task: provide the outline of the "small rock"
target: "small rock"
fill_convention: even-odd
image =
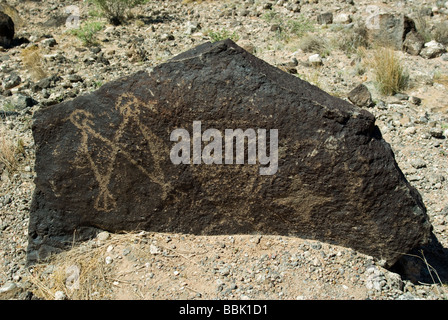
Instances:
[[[360,84],[352,90],[348,95],[348,98],[350,102],[359,107],[370,107],[373,103],[372,99],[371,94],[368,89],[364,84]]]
[[[409,96],[409,99],[408,99],[412,104],[419,105],[421,104],[421,99],[417,97],[413,96]]]
[[[64,292],[62,291],[56,291],[55,294],[55,300],[65,300],[67,298]]]
[[[444,138],[444,133],[442,129],[440,128],[434,127],[429,130],[429,133],[432,137],[437,138],[439,139]]]
[[[175,39],[175,37],[171,34],[165,33],[160,36],[160,41],[171,41]]]
[[[426,59],[430,59],[435,58],[441,55],[441,54],[445,52],[445,48],[442,44],[437,42],[433,39],[432,41],[425,43],[424,47],[421,51],[419,55]]]
[[[0,293],[5,293],[13,290],[18,286],[15,283],[9,282],[5,284],[0,288]]]
[[[100,232],[97,236],[97,239],[100,241],[105,241],[110,238],[110,233],[106,231],[102,231],[104,232]]]
[[[426,163],[421,159],[413,159],[412,161],[411,159],[411,164],[415,169],[419,169],[424,168],[426,167]]]
[[[68,74],[67,80],[73,83],[75,82],[79,82],[83,81],[81,76],[80,76],[76,74],[70,74],[69,76]]]
[[[221,268],[219,271],[219,273],[223,276],[227,276],[231,273],[230,272],[229,268],[228,268],[224,267],[226,268]]]
[[[419,55],[421,51],[424,46],[424,40],[421,35],[417,32],[415,31],[411,31],[406,35],[406,39],[403,43],[403,51],[415,56]]]
[[[159,254],[160,254],[160,249],[156,246],[152,244],[150,246],[149,252],[150,250],[150,253],[154,255]]]
[[[350,14],[345,13],[341,13],[337,15],[336,15],[333,20],[333,23],[338,24],[348,24],[352,22],[352,18],[351,18]]]
[[[91,47],[90,50],[92,53],[97,54],[101,52],[101,47],[95,46],[96,47]]]
[[[400,93],[398,93],[393,96],[399,100],[408,100],[409,98],[410,97],[406,94]]]
[[[396,273],[390,272],[388,272],[385,274],[387,282],[390,288],[402,291],[403,290],[404,284],[402,280],[400,275]]]
[[[186,27],[186,34],[188,34],[190,35],[194,33],[199,31],[201,28],[200,24],[198,22],[194,22],[188,21]]]
[[[263,9],[266,10],[271,10],[273,5],[272,3],[268,2],[269,3],[265,3],[263,6]]]
[[[412,135],[416,133],[416,128],[414,127],[409,127],[405,129],[404,132],[407,135]]]
[[[308,59],[309,62],[314,66],[319,66],[323,64],[323,62],[321,56],[318,54],[313,54],[315,55],[311,55]]]
[[[20,111],[21,110],[25,110],[23,109],[29,108],[37,104],[38,102],[33,99],[32,97],[26,95],[20,94],[18,94],[14,96],[12,100],[12,104],[13,104],[15,109]]]
[[[16,74],[10,74],[12,75],[7,76],[3,82],[3,86],[4,90],[7,90],[13,88],[17,86],[21,83],[21,77]]]
[[[48,38],[41,41],[42,46],[46,48],[50,48],[54,47],[57,43],[55,39],[53,38]]]
[[[111,264],[113,261],[112,257],[108,256],[105,258],[106,265],[107,264]]]
[[[126,248],[124,249],[123,250],[123,254],[122,252],[123,256],[126,256],[130,254],[131,253],[131,249],[130,248]]]
[[[333,13],[331,12],[328,12],[320,14],[317,17],[317,21],[318,23],[323,25],[332,24],[333,22]]]

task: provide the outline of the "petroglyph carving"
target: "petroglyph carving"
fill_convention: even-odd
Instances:
[[[152,111],[152,106],[147,106],[132,95],[124,94],[118,98],[115,108],[121,113],[122,120],[112,140],[105,137],[95,130],[94,118],[92,114],[84,110],[77,109],[70,115],[69,119],[81,132],[80,151],[87,159],[90,167],[98,184],[99,192],[95,200],[94,206],[96,210],[110,212],[116,207],[116,201],[114,196],[109,189],[109,187],[116,163],[118,155],[122,155],[131,163],[135,166],[149,179],[160,186],[162,191],[162,199],[165,199],[169,186],[165,181],[163,173],[160,167],[161,153],[165,147],[162,141],[146,126],[141,121],[139,116],[142,108],[146,108]],[[153,168],[146,168],[139,164],[135,158],[130,152],[126,151],[127,146],[123,143],[122,138],[130,122],[138,127],[140,132],[148,144],[149,153],[153,159]],[[100,161],[94,161],[93,152],[101,152],[102,157]],[[100,142],[95,144],[95,141]]]

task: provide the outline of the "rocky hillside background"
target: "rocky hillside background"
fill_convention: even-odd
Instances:
[[[385,140],[391,144],[398,163],[407,178],[421,193],[440,245],[439,251],[446,256],[448,244],[448,139],[448,4],[444,1],[384,1],[376,3],[352,0],[343,1],[317,0],[287,1],[250,0],[246,1],[149,1],[133,8],[120,24],[104,15],[96,5],[87,1],[10,1],[0,3],[0,9],[14,21],[15,37],[9,40],[1,32],[0,63],[1,90],[0,95],[0,298],[9,299],[273,299],[448,299],[447,265],[439,264],[423,250],[410,254],[393,270],[384,269],[369,257],[348,249],[318,242],[286,237],[253,235],[208,237],[177,234],[141,233],[119,235],[105,233],[44,264],[30,267],[25,266],[28,219],[33,190],[34,168],[34,145],[31,130],[33,112],[39,108],[68,100],[95,90],[107,82],[159,64],[203,42],[230,38],[256,56],[323,89],[331,94],[350,101],[374,114]]]

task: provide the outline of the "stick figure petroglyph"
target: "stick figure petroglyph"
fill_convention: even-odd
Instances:
[[[113,210],[116,206],[116,201],[109,188],[118,155],[122,156],[141,171],[151,181],[157,184],[161,187],[162,195],[162,199],[166,198],[167,193],[169,186],[165,181],[163,173],[160,166],[160,162],[163,157],[162,153],[165,146],[161,139],[151,132],[151,130],[140,121],[139,115],[142,108],[146,108],[154,113],[152,106],[147,106],[130,94],[126,94],[119,97],[115,106],[121,115],[122,120],[117,129],[112,140],[102,135],[94,129],[93,115],[87,111],[79,109],[73,111],[69,118],[72,123],[81,131],[80,152],[87,158],[89,165],[92,170],[99,187],[99,192],[94,204],[95,210],[108,212]],[[153,165],[151,171],[139,164],[130,152],[126,151],[127,145],[121,141],[127,127],[131,123],[137,125],[138,129],[148,145],[149,153],[153,159]],[[94,161],[93,152],[101,152],[102,156],[102,161]]]

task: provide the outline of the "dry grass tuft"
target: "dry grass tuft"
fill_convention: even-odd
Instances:
[[[313,34],[309,34],[301,38],[299,44],[299,48],[303,51],[309,53],[318,53],[323,57],[327,57],[330,53],[330,51],[329,42],[324,38],[320,35]]]
[[[376,85],[380,93],[384,95],[392,95],[400,92],[406,88],[408,84],[409,76],[396,52],[391,48],[380,48],[382,47],[373,50],[372,56],[367,58],[366,61],[367,65],[372,69]]]
[[[54,300],[57,291],[62,291],[69,300],[91,300],[114,299],[114,294],[113,289],[115,280],[112,276],[115,272],[112,266],[105,263],[105,260],[108,255],[107,248],[110,246],[116,246],[132,242],[138,238],[138,234],[133,233],[115,234],[112,238],[100,243],[96,242],[92,240],[89,246],[84,245],[76,246],[71,249],[52,256],[45,263],[34,265],[28,275],[27,279],[34,287],[33,294],[40,298],[47,300]]]
[[[43,59],[41,55],[40,50],[37,46],[31,46],[22,50],[21,56],[22,58],[22,62],[25,68],[30,72],[32,77],[36,81],[40,80],[46,77],[47,75],[43,68],[43,64],[42,63]]]
[[[1,123],[0,124],[0,163],[11,173],[17,171],[19,164],[18,155],[24,152],[24,144],[23,140],[15,138],[15,132],[14,132]]]

